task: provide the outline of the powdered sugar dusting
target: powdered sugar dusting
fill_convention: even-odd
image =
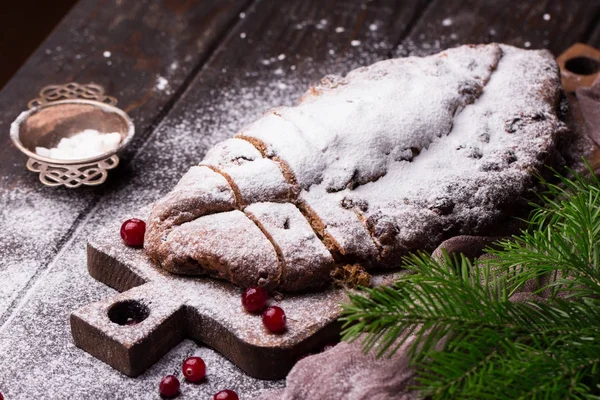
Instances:
[[[0,363],[0,389],[7,399],[22,399],[63,398],[67,395],[75,399],[102,398],[117,398],[144,399],[158,397],[158,383],[161,377],[168,374],[175,374],[183,381],[180,368],[182,360],[191,355],[201,356],[207,364],[207,380],[201,385],[182,384],[182,390],[186,397],[207,398],[223,388],[231,388],[241,394],[267,387],[279,387],[282,383],[256,380],[247,376],[216,352],[189,340],[184,341],[171,351],[146,373],[135,379],[129,378],[76,347],[72,342],[69,324],[69,314],[74,309],[114,294],[113,290],[91,278],[86,269],[85,244],[87,236],[92,235],[109,220],[116,218],[114,226],[118,227],[118,220],[133,215],[133,210],[126,206],[117,211],[110,207],[100,210],[83,231],[71,244],[52,270],[36,285],[34,294],[7,327],[0,328],[0,351],[3,360],[12,360]]]
[[[281,290],[289,291],[322,286],[328,284],[329,276],[334,264],[334,260],[327,249],[315,234],[305,218],[293,204],[283,203],[264,202],[262,203],[255,203],[245,208],[244,212],[256,221],[263,230],[269,235],[270,239],[279,250],[282,256],[283,272],[279,282]]]
[[[169,82],[166,78],[162,76],[158,76],[156,82],[156,90],[163,91],[164,91],[168,88]]]
[[[43,147],[35,147],[36,154],[43,157],[60,160],[78,160],[85,159],[101,155],[108,152],[113,152],[118,148],[122,138],[118,132],[107,133],[103,133],[93,129],[86,129],[70,137],[66,137],[61,139],[56,147],[50,149]]]
[[[352,71],[345,77],[329,75],[304,95],[297,107],[279,107],[271,110],[256,122],[240,132],[239,136],[258,146],[267,157],[279,160],[293,171],[293,181],[303,189],[299,203],[321,236],[331,243],[330,249],[352,260],[359,260],[369,266],[397,266],[401,256],[416,249],[434,249],[450,230],[465,234],[477,234],[504,215],[500,210],[517,204],[531,182],[530,169],[540,167],[547,153],[553,153],[557,133],[562,127],[555,114],[559,84],[557,67],[547,54],[492,44],[454,48],[430,57],[386,60]],[[214,267],[206,261],[216,257],[223,259],[223,252],[237,254],[230,241],[232,234],[229,223],[224,222],[221,231],[189,230],[192,225],[204,226],[205,222],[218,217],[210,215],[178,227],[158,247],[154,241],[146,249],[163,264],[178,256],[174,265],[190,259],[199,261],[198,274],[207,269],[232,281],[250,287],[261,274],[252,257],[232,259]],[[260,258],[253,244],[259,239],[249,236],[240,219],[240,242],[248,242],[248,251]],[[277,229],[272,232],[266,227],[265,235],[272,241]],[[485,88],[493,72],[494,86]],[[161,223],[151,226],[150,231],[160,230]],[[230,178],[233,187],[244,183]],[[248,174],[238,174],[235,178],[248,179]],[[465,124],[461,118],[466,109],[468,116]],[[214,234],[224,243],[213,242]],[[177,208],[184,216],[189,210]],[[505,125],[514,119],[515,127]],[[240,170],[250,168],[247,162]],[[488,94],[477,101],[482,92]],[[240,266],[234,262],[244,259]]]
[[[277,108],[274,112],[293,124],[307,141],[315,146],[319,151],[304,155],[314,163],[325,165],[320,174],[313,182],[304,177],[302,171],[294,171],[300,184],[305,188],[315,183],[323,182],[327,191],[336,191],[346,187],[365,183],[384,175],[391,160],[401,156],[397,152],[412,148],[423,149],[433,140],[441,136],[451,128],[453,113],[473,101],[487,79],[499,58],[499,50],[496,46],[470,47],[463,46],[434,57],[397,59],[383,61],[352,71],[345,77],[327,75],[315,88],[308,91],[297,107]],[[427,110],[428,118],[422,118],[423,110]],[[285,161],[287,154],[280,154]]]
[[[500,210],[509,208],[511,204],[518,204],[531,182],[530,173],[543,165],[547,158],[552,159],[558,133],[565,128],[555,115],[560,85],[558,70],[548,52],[527,52],[507,46],[502,46],[503,57],[479,99],[455,116],[451,132],[438,138],[411,162],[403,160],[391,166],[386,175],[377,181],[359,187],[354,191],[346,191],[321,196],[333,207],[346,198],[368,205],[366,210],[358,210],[368,222],[375,237],[384,248],[383,256],[394,258],[411,248],[432,248],[442,239],[444,230],[453,225],[462,234],[479,233],[503,216]]]
[[[53,250],[64,234],[77,218],[78,214],[71,211],[79,208],[86,198],[80,198],[75,207],[68,193],[57,193],[56,196],[48,197],[46,193],[49,189],[39,187],[33,190],[19,189],[14,189],[5,196],[0,197],[0,225],[6,229],[0,229],[0,242],[5,250],[0,259],[0,313],[1,317],[16,298],[18,294],[49,260]]]
[[[207,382],[201,385],[184,385],[184,398],[209,398],[217,391],[228,387],[243,395],[265,387],[280,386],[280,382],[261,381],[249,377],[211,349],[187,340],[167,354],[158,364],[136,379],[127,378],[73,345],[68,324],[69,314],[79,307],[112,295],[114,291],[90,277],[86,268],[85,246],[87,237],[94,237],[109,221],[128,219],[143,205],[154,201],[171,189],[189,167],[197,163],[211,146],[233,135],[263,112],[275,105],[292,105],[311,83],[328,73],[342,73],[387,57],[387,52],[394,46],[383,37],[387,27],[383,25],[375,32],[367,32],[367,37],[359,37],[364,45],[343,51],[348,42],[326,44],[336,55],[325,54],[316,59],[308,55],[286,54],[287,60],[262,67],[258,57],[253,64],[265,69],[258,70],[248,66],[218,65],[219,72],[226,66],[227,71],[222,80],[209,70],[204,73],[208,78],[198,83],[175,107],[132,163],[113,176],[109,195],[101,188],[102,202],[92,210],[92,217],[67,245],[66,249],[29,292],[30,294],[0,331],[0,389],[8,399],[71,398],[113,398],[144,399],[154,396],[158,398],[157,385],[161,376],[171,373],[180,376],[181,360],[190,355],[201,355],[207,362],[209,373]],[[1,226],[9,228],[0,232],[0,241],[16,252],[5,252],[0,262],[1,285],[0,312],[6,310],[32,276],[36,275],[51,258],[63,235],[80,215],[73,210],[85,210],[95,192],[84,190],[76,192],[42,188],[31,175],[28,190],[13,188],[10,200],[3,197],[0,207]],[[175,87],[174,71],[181,71],[195,59],[191,54],[182,57],[181,66],[168,68],[160,74]],[[102,52],[104,48],[96,48],[95,36],[87,35],[72,35],[90,48],[89,54],[79,53],[74,58],[83,60],[93,52]],[[52,48],[47,51],[57,68],[69,68],[65,52]],[[284,50],[261,47],[262,58],[276,58]],[[284,73],[275,80],[273,71],[280,66]],[[121,58],[113,55],[109,60],[115,67]],[[117,88],[116,97],[122,97],[122,88]],[[123,73],[122,69],[114,68],[112,72]],[[349,22],[345,35],[352,30]]]
[[[154,201],[174,186],[188,168],[196,163],[212,145],[229,137],[274,104],[292,104],[307,86],[309,75],[300,80],[291,76],[284,79],[288,86],[285,91],[273,90],[272,74],[267,72],[246,82],[229,82],[219,90],[204,95],[201,102],[181,102],[166,123],[162,125],[121,178],[125,182],[106,197],[64,252],[30,291],[31,295],[0,330],[0,391],[9,399],[60,398],[67,394],[74,398],[115,398],[146,399],[157,392],[157,385],[163,375],[173,373],[181,378],[180,368],[183,358],[193,355],[201,355],[208,364],[208,381],[200,385],[185,385],[185,397],[207,398],[223,388],[230,388],[243,395],[264,388],[281,386],[283,382],[257,380],[248,376],[215,351],[187,339],[141,376],[132,380],[73,345],[68,321],[71,312],[89,303],[103,299],[115,293],[112,289],[90,277],[86,267],[86,242],[88,237],[93,237],[110,222],[122,221],[136,214],[140,206]],[[9,228],[0,230],[0,241],[16,251],[5,252],[0,260],[0,314],[5,311],[30,280],[50,259],[62,236],[79,216],[72,211],[82,209],[93,193],[53,190],[34,184],[35,190],[16,189],[1,198],[0,211],[1,226]]]

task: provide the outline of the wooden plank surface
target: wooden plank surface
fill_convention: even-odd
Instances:
[[[38,274],[50,263],[80,221],[105,191],[105,187],[81,189],[76,192],[60,188],[45,188],[38,181],[37,175],[25,169],[26,157],[13,147],[8,134],[9,125],[43,86],[74,81],[85,83],[93,82],[103,85],[108,93],[119,98],[120,106],[128,112],[135,122],[137,134],[129,149],[124,155],[124,164],[147,138],[154,126],[158,123],[186,85],[214,48],[216,42],[238,18],[238,14],[249,2],[244,0],[210,0],[199,3],[182,0],[152,1],[82,0],[69,14],[0,93],[0,130],[5,132],[0,138],[0,254],[0,281],[9,283],[0,286],[0,325],[7,317],[6,313]],[[114,177],[124,173],[122,168],[110,174]],[[168,83],[159,86],[160,79]]]
[[[434,53],[446,48],[466,43],[480,43],[501,42],[523,48],[548,48],[556,57],[575,42],[587,40],[592,29],[600,24],[600,0],[578,1],[548,0],[542,1],[522,1],[516,2],[504,1],[461,0],[453,1],[436,0],[429,8],[395,52],[398,57],[408,53],[421,55]]]
[[[64,16],[77,2],[76,0],[54,0],[50,2],[41,2],[37,0],[21,0],[17,2],[4,2],[0,12],[0,54],[3,54],[3,61],[0,65],[0,88],[4,86],[27,59],[48,35]],[[28,26],[25,35],[23,26]]]
[[[247,11],[244,21],[234,29],[197,76],[155,133],[156,137],[150,141],[135,161],[135,169],[144,172],[130,180],[120,180],[119,185],[129,191],[133,187],[156,187],[163,194],[169,191],[189,166],[199,162],[208,148],[219,141],[228,138],[269,108],[279,105],[295,103],[307,88],[328,73],[345,73],[354,68],[387,58],[416,16],[425,8],[427,1],[421,0],[406,1],[401,7],[395,0],[374,1],[363,7],[362,3],[343,0],[260,2]],[[149,171],[158,168],[161,172]]]
[[[183,356],[198,352],[208,361],[209,381],[205,385],[186,387],[186,395],[206,398],[226,385],[244,393],[279,384],[250,379],[218,355],[187,341],[177,348],[148,372],[135,380],[126,379],[119,373],[73,346],[68,324],[69,313],[83,305],[108,296],[112,291],[95,281],[87,274],[83,249],[87,237],[114,218],[122,218],[169,190],[190,164],[199,160],[209,146],[230,135],[269,106],[282,102],[291,103],[305,90],[307,85],[328,72],[346,72],[349,68],[387,57],[425,5],[424,1],[405,2],[401,8],[394,0],[370,2],[363,8],[361,2],[314,1],[257,2],[228,36],[179,101],[127,169],[105,189],[107,193],[90,216],[73,234],[62,253],[37,281],[0,331],[0,353],[9,359],[20,359],[18,363],[0,363],[0,377],[10,377],[5,390],[13,398],[20,383],[28,396],[33,398],[55,391],[59,382],[70,381],[73,370],[87,371],[85,375],[77,374],[79,381],[73,391],[80,396],[84,385],[87,395],[99,398],[147,398],[148,393],[154,393],[160,376],[177,370]],[[16,365],[32,361],[32,356],[37,358],[36,367],[25,376]],[[40,366],[49,361],[59,365],[52,371],[54,379],[46,379],[48,371]],[[41,348],[36,343],[36,337],[44,337],[46,345]],[[336,28],[344,28],[344,32],[336,32]],[[95,380],[87,376],[102,377]]]
[[[60,397],[59,389],[69,382],[70,398],[146,398],[155,391],[159,377],[176,371],[183,356],[198,353],[209,363],[209,381],[204,385],[184,387],[187,396],[203,398],[226,386],[252,397],[261,388],[280,384],[251,380],[215,353],[187,340],[141,378],[130,380],[72,346],[68,325],[68,313],[84,304],[107,297],[112,291],[89,278],[85,266],[84,240],[113,218],[122,218],[168,191],[189,165],[199,160],[210,145],[229,136],[269,106],[292,103],[308,84],[326,73],[344,73],[354,67],[394,55],[430,53],[459,43],[500,41],[530,47],[549,47],[556,55],[575,41],[597,40],[599,0],[527,2],[499,1],[373,1],[369,2],[331,1],[256,1],[235,25],[228,25],[228,34],[205,65],[202,57],[193,52],[196,64],[167,77],[170,53],[159,58],[160,68],[149,65],[138,82],[134,76],[115,78],[135,67],[137,54],[128,54],[125,47],[107,47],[98,30],[96,38],[78,34],[78,29],[70,30],[34,55],[31,71],[9,84],[12,89],[0,92],[0,125],[6,130],[10,115],[18,113],[47,76],[76,80],[84,77],[108,85],[103,79],[109,72],[115,81],[109,91],[124,99],[139,127],[149,134],[165,106],[169,109],[164,120],[145,141],[136,142],[136,158],[103,188],[73,192],[43,189],[22,167],[23,160],[4,141],[0,149],[0,228],[22,219],[26,230],[21,234],[0,232],[0,281],[10,283],[0,289],[0,302],[14,299],[14,293],[7,296],[2,292],[7,286],[21,296],[0,328],[0,390],[12,398]],[[160,38],[160,29],[151,31],[146,52],[181,46],[180,41],[208,38],[207,43],[220,36],[213,30],[205,36],[197,34],[202,18],[189,15],[195,11],[207,17],[206,2],[179,15],[196,32],[188,36],[183,28],[169,40]],[[105,9],[80,10],[81,5],[104,4],[85,0],[62,25],[74,24],[83,30]],[[157,75],[163,76],[172,84],[187,90],[171,108],[174,95],[155,91]],[[120,21],[135,31],[142,24],[159,19],[146,5],[138,10],[145,18]],[[80,69],[60,53],[67,49],[96,57]],[[119,50],[129,60],[119,72],[110,72],[106,63],[116,63]],[[42,271],[29,286],[29,270]],[[40,239],[40,225],[48,225],[45,239]],[[183,63],[188,53],[180,47],[179,58]],[[135,7],[136,2],[122,2],[120,7]],[[104,50],[112,51],[110,60],[103,57]],[[180,1],[180,7],[197,3]],[[15,275],[1,275],[9,268]],[[23,285],[18,274],[24,270]],[[65,245],[58,257],[52,256]]]
[[[586,41],[589,44],[597,48],[600,48],[600,23],[599,23],[590,28],[590,34]],[[600,15],[597,15],[596,20],[600,20]]]

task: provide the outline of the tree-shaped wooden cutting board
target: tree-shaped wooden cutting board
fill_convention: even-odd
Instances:
[[[341,310],[340,304],[347,299],[346,290],[333,288],[322,292],[287,295],[273,302],[284,309],[288,318],[288,330],[282,334],[269,333],[264,327],[259,316],[248,314],[241,305],[241,289],[229,283],[211,278],[193,278],[173,275],[154,265],[141,249],[126,247],[119,235],[120,220],[112,224],[88,242],[88,268],[92,277],[121,292],[113,297],[82,307],[71,315],[72,334],[76,345],[125,374],[135,376],[147,369],[184,338],[197,340],[217,350],[251,376],[264,379],[284,378],[299,358],[318,349],[324,344],[336,338],[341,326],[336,322]],[[596,62],[600,66],[600,52],[578,43],[557,59],[563,72],[563,86],[570,91],[593,80],[598,71],[589,73],[589,66]],[[402,271],[374,274],[373,283],[379,285],[392,283]],[[142,211],[138,217],[145,219],[148,211]]]
[[[340,328],[336,321],[340,311],[340,305],[347,297],[344,289],[332,289],[321,292],[298,294],[285,294],[279,301],[270,300],[284,309],[288,318],[287,331],[282,334],[269,333],[263,326],[260,316],[247,313],[241,305],[241,289],[230,283],[207,277],[194,278],[170,274],[154,264],[141,249],[126,247],[119,235],[120,222],[116,221],[88,242],[88,268],[92,277],[123,293],[108,299],[85,306],[71,315],[72,334],[76,345],[127,375],[136,376],[158,361],[164,354],[186,337],[202,342],[220,352],[251,376],[264,379],[283,378],[299,358],[336,339]],[[388,273],[373,276],[373,284],[391,283],[400,272]],[[148,215],[140,214],[141,220]]]

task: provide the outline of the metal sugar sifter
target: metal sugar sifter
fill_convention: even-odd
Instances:
[[[118,152],[130,142],[135,132],[134,126],[129,116],[123,111],[116,107],[117,99],[106,95],[103,87],[95,84],[85,84],[69,83],[64,85],[51,85],[42,89],[38,97],[28,103],[28,110],[21,113],[11,126],[10,132],[11,138],[16,147],[29,157],[26,166],[28,170],[39,173],[39,180],[46,186],[65,186],[69,188],[75,188],[82,185],[93,186],[101,184],[106,180],[109,170],[115,168],[119,162]],[[64,138],[69,138],[87,129],[93,129],[103,134],[115,132],[119,133],[121,139],[117,149],[92,157],[73,160],[54,159],[41,156],[36,153],[36,147],[54,148]]]

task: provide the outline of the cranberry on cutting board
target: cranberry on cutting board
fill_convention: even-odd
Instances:
[[[122,238],[126,245],[133,247],[139,247],[143,246],[144,242],[144,238],[146,227],[145,221],[136,218],[132,218],[125,221],[122,225],[120,231],[121,238]]]
[[[283,333],[286,329],[286,316],[284,311],[279,307],[275,306],[271,306],[264,311],[262,315],[262,319],[263,323],[267,329],[271,332],[276,333]]]
[[[267,303],[269,297],[268,293],[265,288],[259,287],[252,287],[245,290],[242,295],[242,304],[246,311],[250,313],[258,313],[262,311],[265,307]]]

